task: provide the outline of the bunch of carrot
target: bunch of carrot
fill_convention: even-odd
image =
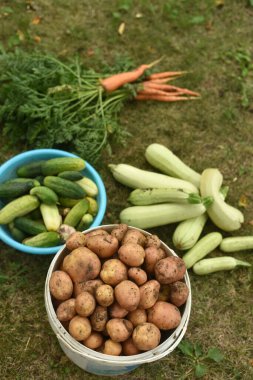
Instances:
[[[135,100],[153,100],[166,102],[170,102],[194,99],[201,96],[199,93],[189,90],[188,89],[170,85],[167,83],[185,74],[185,71],[169,71],[157,73],[154,73],[145,77],[146,71],[158,63],[160,59],[150,64],[144,64],[132,71],[119,73],[101,80],[100,83],[106,92],[111,92],[116,90],[127,84],[136,82]],[[144,76],[144,80],[140,82],[137,81]]]

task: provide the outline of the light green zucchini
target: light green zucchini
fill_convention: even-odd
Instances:
[[[222,235],[218,232],[213,232],[206,235],[197,242],[182,258],[185,263],[187,269],[191,268],[193,265],[204,257],[218,247],[222,240]]]
[[[193,247],[197,242],[199,238],[208,219],[207,213],[206,212],[201,215],[194,218],[192,218],[185,220],[180,223],[179,223],[174,232],[172,238],[174,246],[179,250],[187,250]]]
[[[154,167],[160,170],[161,172],[174,177],[183,179],[192,183],[199,189],[201,175],[187,165],[178,157],[170,150],[162,144],[153,143],[147,147],[145,152],[145,156],[148,162]]]
[[[201,260],[194,264],[193,268],[193,272],[198,275],[205,275],[216,272],[226,270],[232,270],[236,268],[237,266],[241,266],[250,267],[251,265],[250,263],[240,260],[238,260],[233,257],[228,256],[224,256],[222,257],[210,258]]]
[[[202,214],[206,211],[206,207],[202,204],[188,204],[184,205],[180,204],[164,203],[166,204],[162,204],[143,206],[134,206],[126,208],[121,211],[120,216],[121,223],[124,223],[134,227],[143,228],[150,228],[177,222],[198,216]]]
[[[232,237],[224,238],[221,243],[219,247],[221,251],[226,252],[232,252],[248,250],[252,250],[253,248],[253,236],[236,236]]]
[[[233,231],[239,229],[244,220],[244,217],[240,210],[237,209],[226,203],[219,191],[223,181],[223,177],[219,170],[215,168],[209,168],[204,170],[201,176],[200,185],[201,197],[212,196],[214,200],[213,204],[207,209],[208,215],[216,226],[225,231]]]
[[[110,164],[109,167],[111,171],[114,178],[119,182],[124,185],[134,189],[164,188],[181,189],[186,192],[191,193],[198,193],[198,188],[189,182],[181,179],[179,179],[162,174],[144,170],[135,167],[130,165],[124,164],[120,164],[116,165]]]
[[[165,188],[151,189],[136,189],[131,192],[127,200],[134,205],[146,205],[164,203],[170,202],[173,203],[188,204],[186,203],[195,204],[202,203],[202,199],[199,194],[193,193],[188,193],[183,190],[179,189]]]

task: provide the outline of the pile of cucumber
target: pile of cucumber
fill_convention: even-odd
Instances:
[[[62,226],[69,226],[69,234],[76,230],[81,231],[87,229],[92,223],[94,218],[98,211],[98,205],[96,199],[98,192],[98,188],[95,182],[83,175],[81,171],[85,168],[85,162],[82,158],[62,157],[40,161],[37,161],[26,164],[19,167],[16,172],[17,177],[6,181],[0,184],[0,199],[3,206],[0,211],[0,224],[7,225],[12,237],[23,244],[34,247],[50,247],[65,243],[64,242],[68,236],[65,227],[63,235],[61,232],[63,230]]]
[[[118,181],[134,190],[130,194],[128,200],[131,205],[120,212],[120,222],[143,229],[156,227],[174,223],[178,223],[172,237],[175,248],[184,252],[183,259],[188,269],[192,268],[195,274],[203,275],[222,270],[231,270],[238,266],[252,266],[247,262],[238,260],[231,256],[215,257],[203,259],[217,248],[226,253],[253,249],[253,236],[243,236],[223,237],[223,231],[232,232],[241,229],[245,218],[241,211],[226,202],[228,187],[223,185],[223,177],[218,168],[207,168],[201,174],[192,169],[164,145],[153,143],[146,148],[145,157],[149,164],[160,171],[160,173],[140,169],[133,166],[121,163],[116,165],[109,164],[113,177]],[[209,218],[219,230],[208,234],[203,234],[204,226]]]

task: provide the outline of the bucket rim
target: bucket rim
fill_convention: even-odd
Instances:
[[[187,270],[184,276],[185,283],[187,284],[189,291],[188,298],[186,302],[184,311],[179,325],[171,335],[163,342],[153,349],[136,355],[126,356],[114,356],[100,353],[94,350],[90,349],[74,339],[63,326],[57,317],[53,306],[49,288],[49,283],[52,273],[66,246],[65,244],[55,255],[49,267],[45,283],[45,305],[48,316],[55,327],[54,331],[59,342],[59,340],[81,356],[88,357],[103,362],[109,362],[116,364],[140,364],[155,361],[165,356],[174,350],[178,344],[179,344],[185,333],[187,328],[190,316],[192,299],[190,279]],[[119,224],[108,224],[106,225],[102,225],[90,228],[84,231],[85,234],[91,231],[102,228],[110,230]],[[170,247],[161,240],[162,245],[167,252],[171,252],[174,256],[178,256]],[[136,227],[128,226],[129,229],[137,230],[143,233],[147,236],[152,234],[144,230]]]

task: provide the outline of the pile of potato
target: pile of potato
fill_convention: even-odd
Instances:
[[[135,355],[153,349],[158,346],[161,340],[161,331],[175,329],[181,322],[181,313],[179,307],[185,303],[190,292],[184,281],[184,275],[187,270],[182,259],[173,255],[169,256],[161,247],[161,240],[155,235],[146,236],[138,230],[131,229],[125,224],[118,224],[109,232],[101,228],[86,233],[76,232],[69,237],[66,243],[68,253],[64,258],[59,270],[53,271],[49,284],[51,294],[57,317],[68,331],[72,337],[89,348],[108,355]]]

